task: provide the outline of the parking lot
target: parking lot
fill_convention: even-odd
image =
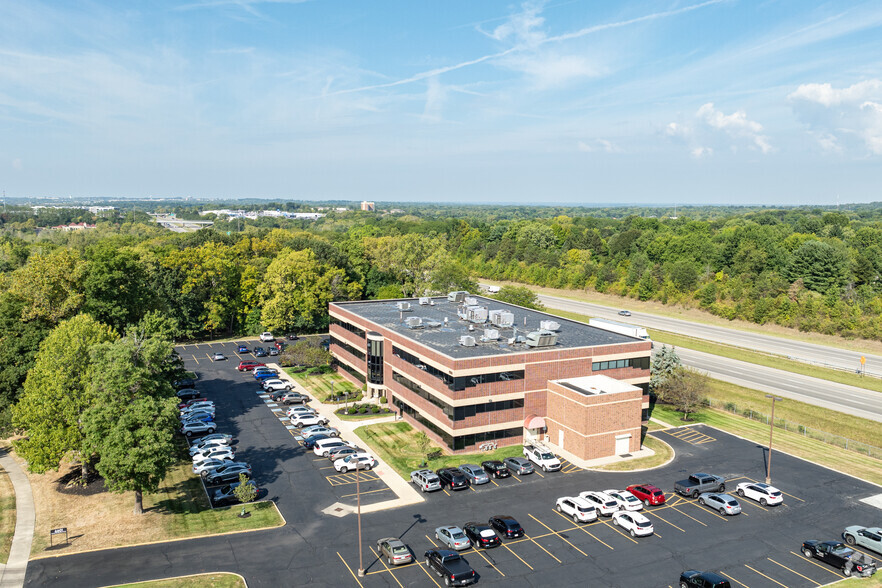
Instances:
[[[217,403],[218,430],[231,433],[238,439],[237,458],[251,463],[257,483],[277,505],[301,538],[311,545],[309,561],[297,557],[288,565],[308,572],[311,586],[443,586],[443,581],[421,563],[392,568],[376,557],[376,539],[389,536],[400,537],[421,562],[425,551],[436,546],[434,531],[437,526],[485,520],[496,514],[511,514],[524,526],[528,535],[489,550],[469,550],[462,553],[479,575],[479,584],[640,586],[676,586],[681,571],[689,568],[722,572],[736,586],[749,588],[821,586],[842,577],[840,572],[819,561],[806,559],[799,551],[805,539],[837,539],[845,526],[853,524],[878,525],[882,512],[859,500],[882,492],[878,487],[776,452],[771,482],[785,492],[785,504],[770,508],[742,498],[743,513],[729,518],[672,493],[674,482],[697,470],[725,476],[730,493],[739,481],[762,481],[765,476],[765,448],[699,424],[655,434],[678,452],[674,463],[643,473],[592,472],[565,462],[561,471],[502,479],[465,491],[428,493],[424,504],[362,515],[364,578],[356,577],[359,564],[355,516],[330,517],[320,512],[334,502],[355,503],[355,474],[337,474],[329,461],[299,447],[281,409],[261,394],[251,375],[237,373],[234,343],[178,347],[189,369],[199,372],[200,384]],[[587,490],[620,489],[635,483],[652,483],[666,491],[667,504],[643,510],[656,529],[652,536],[634,539],[605,518],[589,524],[576,524],[553,509],[557,498]],[[395,498],[375,471],[360,472],[364,504]],[[219,350],[230,358],[225,362],[211,362],[210,355]]]

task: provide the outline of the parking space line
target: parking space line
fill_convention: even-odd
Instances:
[[[439,588],[441,588],[437,581],[429,572],[424,566],[420,565],[419,567],[433,582]]]
[[[495,486],[499,487],[499,485],[492,479],[490,479],[490,482],[494,484]]]
[[[208,353],[205,353],[206,357],[210,362],[212,358],[211,357]]]
[[[688,504],[698,507],[703,510],[727,522],[729,520],[724,516],[719,514],[712,509],[706,505],[702,505],[697,502],[689,502]],[[744,514],[743,512],[740,514]]]
[[[198,364],[199,364],[199,360],[194,356],[196,355],[191,355],[194,361]]]
[[[432,545],[436,548],[440,547],[435,543],[435,541],[431,539],[428,535],[424,535],[432,544]]]
[[[723,572],[719,572],[731,580],[744,587],[745,588],[749,588],[747,585],[737,580],[730,575]]]
[[[659,515],[654,512],[653,511],[653,516],[657,518],[671,526],[685,533],[685,530],[674,524],[668,521]]]
[[[822,586],[820,583],[806,576],[799,573],[785,565],[778,562],[770,558],[766,558],[771,562],[811,582],[812,582],[818,586]]]
[[[801,502],[805,502],[806,501],[786,492],[781,491],[783,492],[782,493]]]
[[[635,539],[631,537],[616,526],[608,521],[601,521],[604,525],[614,530],[620,534],[624,537],[636,544],[639,543]]]
[[[559,559],[549,551],[537,542],[531,537],[529,538],[531,542],[539,547],[558,562],[558,563],[562,563],[560,559]]]
[[[510,476],[510,478],[515,480],[520,483],[521,483],[521,481],[518,476],[519,475],[514,474]]]
[[[369,547],[370,551],[376,556],[378,560],[390,574],[396,582],[401,588],[405,588],[404,587],[391,570],[388,566],[385,561],[383,561],[379,554],[372,548],[374,547]]]
[[[856,547],[855,545],[851,545],[849,544],[848,546],[849,548],[861,553],[871,558],[875,558],[880,557],[877,555],[873,555]]]
[[[364,588],[363,584],[362,584],[358,578],[353,572],[350,567],[347,563],[342,557],[338,551],[337,554],[341,561],[346,567],[349,572],[361,588]]]
[[[237,357],[240,361],[243,361],[243,359],[241,355],[240,356],[238,352],[234,352]]]
[[[560,533],[554,530],[531,514],[527,513],[531,518],[550,531],[556,536],[563,540],[567,543],[572,547],[581,553],[585,556],[588,557],[586,553],[577,547],[567,539],[560,535]]]
[[[785,584],[781,583],[767,575],[746,564],[744,564],[746,568],[748,568],[749,569],[784,588],[788,588]]]
[[[707,524],[691,516],[672,505],[671,508],[676,511],[706,527],[708,526]]]
[[[386,487],[388,488],[377,489],[379,490],[364,491],[360,493],[362,495],[380,492],[391,490],[391,488]],[[356,496],[359,494],[353,493],[355,494],[350,494],[341,496],[341,498],[343,498]]]
[[[537,471],[533,470],[535,471],[533,473],[540,476],[540,477],[544,479],[545,476]]]
[[[446,489],[442,488],[442,491],[449,497],[451,496],[449,492]]]
[[[194,345],[197,349],[199,348],[199,344],[197,343],[194,344]]]
[[[504,543],[501,545],[516,557],[530,569],[533,570],[535,569],[531,566],[519,556],[510,548]]]
[[[472,550],[465,552],[468,553],[474,552],[482,558],[502,576],[505,577],[505,574],[493,563],[477,549],[473,546]]]
[[[575,526],[570,529],[567,529],[561,532],[565,532],[570,530],[577,529],[582,531],[596,540],[611,550],[614,550],[614,548],[601,540],[582,526]],[[566,517],[560,513],[555,510],[553,510],[554,513],[568,521],[571,520]]]
[[[804,557],[804,556],[796,553],[792,551],[789,552],[801,560],[812,564],[820,568],[837,577],[838,578],[842,578],[838,572],[834,572],[828,568],[819,564],[812,559]]]
[[[770,510],[757,502],[750,500],[745,497],[738,497],[743,499],[739,501],[739,504],[749,504],[764,511],[768,512]]]

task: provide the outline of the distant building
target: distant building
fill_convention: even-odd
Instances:
[[[104,213],[110,212],[116,210],[116,207],[110,206],[91,206],[87,209],[91,214],[98,215]]]
[[[363,201],[362,201],[361,204],[361,210],[364,211],[376,211],[375,202]]]
[[[95,229],[97,225],[84,223],[74,223],[67,225],[61,225],[50,227],[54,230],[69,231],[75,231],[91,229]]]

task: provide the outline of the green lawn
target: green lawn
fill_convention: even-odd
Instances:
[[[424,458],[416,442],[416,431],[405,421],[362,426],[356,429],[355,433],[381,458],[398,472],[404,479],[409,480],[411,471],[418,469]],[[467,463],[479,463],[486,460],[518,456],[522,456],[522,445],[503,447],[494,451],[475,454],[467,454],[451,456],[443,455],[428,462],[428,468],[435,469]],[[438,447],[433,445],[429,452]]]
[[[15,528],[16,516],[16,503],[14,489],[8,475],[4,472],[0,472],[0,563],[4,564],[7,563]]]
[[[647,435],[644,439],[644,446],[653,450],[656,454],[646,457],[626,460],[591,469],[607,471],[631,471],[652,468],[666,463],[673,458],[674,452],[668,444],[652,436]]]
[[[301,373],[296,373],[288,371],[289,375],[309,392],[313,398],[323,402],[333,393],[338,394],[342,392],[348,391],[353,398],[357,389],[356,386],[335,372],[305,375]]]
[[[187,576],[150,581],[121,585],[112,588],[198,588],[202,587],[219,588],[245,588],[246,584],[240,576],[234,574],[224,573],[212,573],[191,576]]]
[[[878,571],[875,575],[870,578],[852,578],[839,581],[831,584],[827,584],[828,587],[841,588],[882,588],[882,572]]]
[[[335,413],[341,420],[352,421],[358,421],[374,419],[374,418],[391,417],[395,415],[395,412],[383,413],[369,413],[363,414],[345,414]]]

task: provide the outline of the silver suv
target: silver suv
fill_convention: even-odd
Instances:
[[[413,471],[411,474],[411,482],[418,486],[423,493],[427,492],[441,490],[440,478],[431,470],[427,469]]]

